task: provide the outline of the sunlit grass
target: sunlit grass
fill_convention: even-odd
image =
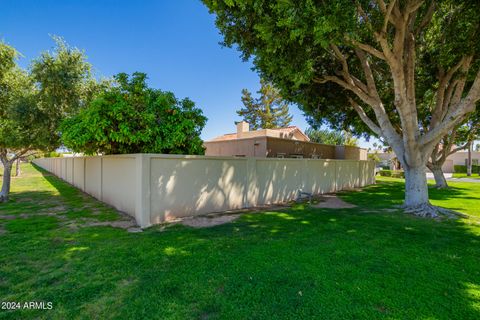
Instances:
[[[467,176],[467,174],[465,173],[453,173],[452,177],[455,178],[459,178],[476,179],[480,179],[480,178],[479,174],[475,173],[474,172],[471,176]]]
[[[464,182],[460,182],[448,181],[449,188],[443,189],[434,188],[434,181],[429,181],[429,197],[432,204],[465,213],[476,217],[480,217],[480,183]],[[356,192],[347,193],[341,196],[346,200],[363,206],[369,208],[390,208],[403,203],[404,197],[404,179],[377,176],[376,178],[379,183],[366,189],[367,192],[360,193]]]
[[[102,220],[117,215],[114,211],[52,176],[44,176],[35,168],[26,166],[22,177],[13,181],[12,203],[0,205],[0,216],[17,215],[15,219],[0,218],[0,301],[53,301],[53,310],[0,310],[0,319],[306,319],[480,319],[480,226],[467,220],[447,221],[434,221],[406,215],[393,208],[403,200],[403,180],[382,178],[378,184],[359,192],[341,193],[343,199],[359,206],[352,209],[314,209],[302,204],[280,211],[246,214],[234,222],[206,229],[195,229],[174,225],[165,228],[153,227],[141,233],[132,233],[109,227],[87,227],[69,228],[67,222],[77,222],[84,218]],[[477,183],[453,184],[450,192],[430,189],[433,203],[474,215],[479,205]]]

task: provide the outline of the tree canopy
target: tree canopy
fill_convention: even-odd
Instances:
[[[480,97],[480,41],[478,41],[480,28],[480,1],[431,0],[382,0],[287,1],[203,0],[211,11],[216,14],[216,25],[224,36],[224,45],[237,47],[245,60],[252,58],[255,67],[262,77],[280,89],[282,96],[299,104],[305,113],[314,120],[327,122],[341,128],[351,127],[359,132],[372,132],[391,146],[405,170],[406,181],[405,208],[410,212],[424,216],[435,216],[443,210],[429,205],[425,168],[432,151],[444,136],[461,123],[473,112]]]
[[[253,98],[250,92],[246,89],[242,89],[242,99],[243,107],[237,111],[237,114],[242,117],[244,121],[248,122],[253,130],[262,129],[268,129],[288,126],[292,122],[292,117],[289,113],[289,103],[282,98],[278,90],[272,84],[261,79],[261,89],[257,92],[259,96],[258,98]]]
[[[122,72],[115,76],[115,84],[104,90],[85,108],[76,115],[65,120],[62,125],[62,140],[65,146],[76,152],[91,154],[159,153],[182,154],[204,154],[204,149],[200,134],[207,120],[200,109],[196,108],[194,102],[187,98],[182,100],[177,99],[172,92],[166,92],[148,87],[146,81],[146,74],[137,72],[130,76]]]
[[[358,140],[349,133],[345,131],[340,131],[324,129],[320,129],[316,130],[316,129],[309,127],[304,133],[309,137],[310,141],[317,143],[336,145],[358,146]]]
[[[85,89],[88,83],[92,81],[90,74],[90,66],[85,60],[85,56],[80,50],[70,47],[60,39],[56,39],[56,48],[50,52],[44,52],[38,59],[34,60],[29,72],[21,69],[16,62],[18,54],[14,48],[4,43],[0,43],[0,159],[3,165],[4,173],[0,201],[8,200],[11,170],[14,161],[35,150],[52,150],[60,146],[60,134],[58,126],[64,117],[77,111],[85,102],[87,95]]]

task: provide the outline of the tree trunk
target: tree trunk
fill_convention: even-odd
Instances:
[[[471,176],[472,174],[472,147],[473,143],[471,141],[468,146],[468,151],[467,168],[467,176]]]
[[[410,212],[422,216],[431,216],[431,206],[429,202],[428,195],[428,188],[427,183],[425,166],[420,166],[416,167],[404,166],[405,178],[405,199],[404,208],[406,212]]]
[[[3,179],[2,188],[0,194],[0,202],[7,202],[9,198],[10,189],[11,175],[12,164],[8,162],[7,163],[3,163],[4,168],[3,175]]]
[[[437,165],[433,165],[430,169],[432,172],[433,173],[436,185],[436,188],[448,188],[448,185],[446,180],[441,166]]]
[[[15,176],[18,177],[19,177],[21,172],[20,169],[20,159],[17,159],[16,162],[16,169]]]

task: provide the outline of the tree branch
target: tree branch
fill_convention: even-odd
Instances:
[[[449,155],[450,155],[462,150],[467,149],[471,141],[467,141],[464,145],[461,146],[451,150],[448,154]]]
[[[375,80],[370,66],[368,61],[363,51],[359,50],[360,49],[355,49],[355,52],[361,63],[367,83],[367,87],[369,95],[374,96],[380,103],[380,98],[375,84]]]
[[[446,113],[447,108],[450,103],[450,100],[452,92],[447,91],[447,95],[448,99],[445,99],[446,90],[453,90],[452,84],[450,82],[454,75],[462,66],[465,62],[472,58],[471,56],[469,57],[465,56],[460,59],[460,61],[445,74],[443,70],[440,70],[439,79],[439,88],[437,89],[436,102],[435,108],[432,113],[432,119],[430,123],[430,127],[435,127],[438,122],[443,120]]]
[[[464,116],[470,112],[474,111],[476,106],[476,102],[480,101],[480,70],[478,70],[477,74],[473,83],[466,97],[462,99],[459,103],[454,106],[450,105],[449,111],[445,117],[441,122],[420,138],[419,142],[421,145],[425,145],[433,141],[439,137],[444,135],[455,126],[459,124],[464,120]]]
[[[386,58],[384,54],[383,53],[372,46],[359,42],[353,39],[347,37],[346,40],[352,44],[352,46],[356,47],[378,58],[382,60],[386,60]]]
[[[408,3],[406,10],[407,14],[411,14],[415,12],[424,4],[424,0],[420,0],[418,1],[413,1]]]
[[[363,108],[355,101],[351,98],[349,97],[348,99],[351,105],[360,117],[365,124],[376,134],[379,136],[383,136],[381,128],[371,120],[365,112]]]
[[[435,11],[436,5],[436,1],[432,1],[424,17],[420,23],[415,30],[414,35],[415,33],[415,37],[418,37],[422,31],[430,22],[432,18]]]
[[[391,0],[391,1],[388,6],[389,7],[385,9],[384,16],[385,14],[384,22],[383,26],[382,31],[384,34],[387,32],[388,24],[390,21],[393,22],[395,21],[391,18],[392,11],[395,4],[396,0]]]

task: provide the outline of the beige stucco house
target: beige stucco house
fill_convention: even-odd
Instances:
[[[250,157],[302,158],[333,159],[367,160],[367,150],[361,148],[349,146],[339,146],[314,143],[296,126],[291,126],[283,128],[269,129],[263,129],[250,131],[248,122],[243,121],[236,124],[237,129],[236,133],[231,133],[222,135],[204,143],[206,150],[204,155],[211,156],[227,156]]]

